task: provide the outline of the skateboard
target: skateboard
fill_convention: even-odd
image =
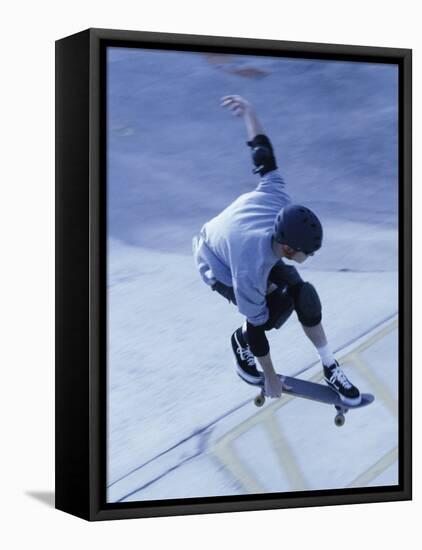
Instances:
[[[337,412],[334,419],[335,425],[339,427],[344,425],[345,421],[345,415],[349,409],[354,409],[366,406],[372,403],[375,398],[372,394],[365,393],[361,395],[361,402],[356,405],[347,404],[342,401],[336,391],[329,387],[322,384],[291,377],[282,377],[279,375],[283,380],[286,385],[291,387],[291,389],[284,389],[283,393],[335,406]],[[257,385],[261,388],[260,394],[254,398],[254,402],[257,407],[263,406],[266,398],[264,390],[264,382]]]

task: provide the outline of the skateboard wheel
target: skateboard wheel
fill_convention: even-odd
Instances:
[[[337,414],[335,417],[335,425],[339,427],[343,426],[345,422],[345,419],[344,414]]]
[[[255,397],[254,404],[258,407],[260,407],[264,405],[265,401],[265,397],[262,395],[257,395],[259,396]]]

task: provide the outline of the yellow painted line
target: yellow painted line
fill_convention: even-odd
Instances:
[[[396,417],[398,416],[398,404],[396,398],[392,395],[390,390],[386,385],[381,378],[376,375],[368,366],[361,355],[364,351],[398,328],[398,320],[396,319],[381,330],[374,334],[368,341],[363,343],[353,350],[340,358],[340,363],[343,364],[349,363],[356,367],[367,380],[376,396],[377,400],[382,400],[390,412]]]
[[[276,456],[280,465],[281,470],[285,472],[287,478],[292,490],[304,490],[308,488],[305,478],[298,464],[292,448],[282,430],[276,418],[273,414],[265,424],[264,427],[267,432]]]
[[[397,328],[398,328],[398,319],[396,318],[387,325],[377,332],[376,332],[370,337],[357,347],[353,349],[350,353],[358,353],[370,347],[383,338],[388,334]],[[344,356],[347,357],[348,353]]]
[[[234,477],[248,493],[267,492],[255,475],[238,455],[234,445],[235,441],[243,434],[257,426],[262,425],[266,432],[281,468],[285,473],[290,485],[293,490],[300,490],[307,489],[306,479],[296,460],[293,450],[277,419],[276,412],[295,397],[284,393],[281,399],[275,400],[236,426],[217,440],[210,451]],[[370,347],[396,329],[399,324],[396,319],[376,332],[365,341],[340,359],[340,363],[350,363],[360,370],[363,375],[368,381],[379,399],[385,402],[387,407],[393,415],[397,416],[397,403],[383,382],[366,366],[360,353]],[[394,462],[397,458],[397,449],[386,455],[357,478],[348,486],[353,487],[367,483],[374,479]],[[319,371],[307,380],[313,382],[320,382],[323,378],[323,372]]]
[[[379,377],[366,366],[360,355],[355,354],[355,355],[350,356],[346,362],[352,363],[362,374],[368,381],[374,394],[375,394],[377,400],[382,400],[392,415],[396,417],[398,416],[398,402],[391,394],[390,390]]]
[[[222,445],[216,444],[212,451],[216,458],[218,458],[222,465],[226,467],[246,493],[255,493],[268,492],[260,483],[255,475],[239,457],[233,445],[226,444]]]
[[[209,451],[223,464],[248,493],[265,492],[265,490],[255,477],[251,473],[249,469],[243,464],[234,448],[234,443],[240,436],[256,426],[263,425],[269,435],[270,441],[282,469],[286,471],[286,475],[292,490],[306,489],[306,481],[296,462],[293,452],[286,438],[282,433],[281,428],[276,420],[275,411],[293,399],[292,395],[284,394],[281,399],[275,400],[269,405],[241,423],[219,439]],[[322,374],[318,373],[310,380],[315,381],[322,378]]]
[[[396,447],[390,451],[363,473],[348,485],[349,488],[365,487],[385,471],[389,467],[393,464],[398,461],[398,448]]]

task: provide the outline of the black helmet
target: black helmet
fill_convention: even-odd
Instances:
[[[301,205],[291,204],[281,209],[276,218],[274,232],[274,239],[281,244],[286,244],[295,250],[310,254],[321,248],[323,233],[321,223],[315,214],[309,209]]]

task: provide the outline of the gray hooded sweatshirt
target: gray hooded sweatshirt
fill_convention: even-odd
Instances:
[[[217,280],[233,288],[239,312],[254,326],[265,324],[269,316],[266,300],[269,273],[279,259],[272,250],[272,238],[276,216],[281,209],[292,201],[285,190],[285,184],[277,168],[264,175],[255,190],[240,196],[219,214],[203,226],[198,237],[193,238],[193,251],[197,267],[204,282],[211,287]]]

